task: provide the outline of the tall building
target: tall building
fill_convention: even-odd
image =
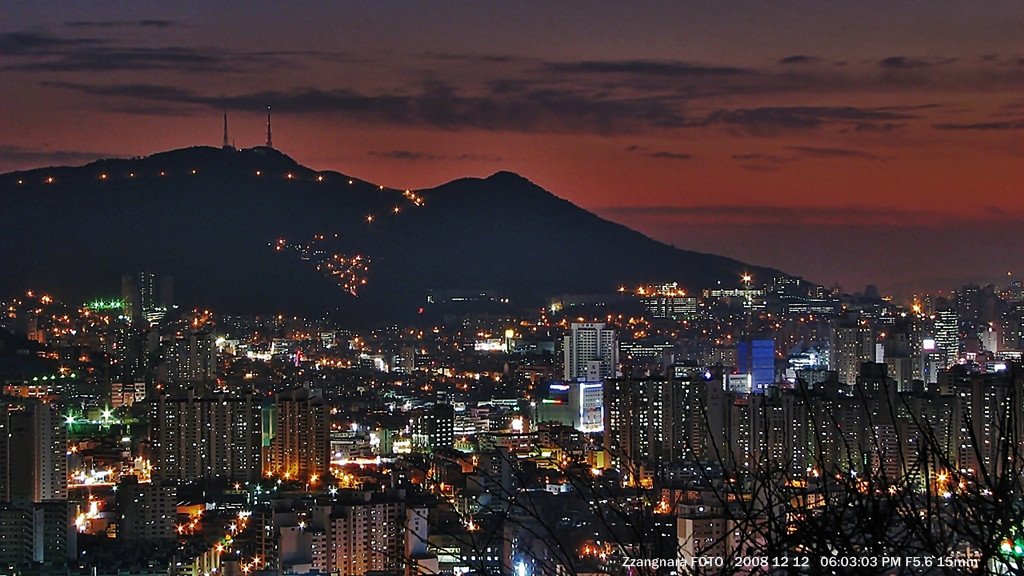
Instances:
[[[167,365],[167,373],[169,381],[177,383],[185,383],[204,382],[213,379],[216,373],[216,354],[215,340],[212,334],[201,332],[178,337],[168,343],[164,354]]]
[[[1024,346],[1024,303],[1020,302],[1014,302],[1009,304],[998,324],[1000,328],[1001,340],[999,347],[999,351],[1020,351]]]
[[[412,420],[412,442],[414,450],[422,452],[431,452],[440,448],[452,448],[454,444],[454,427],[455,417],[453,405],[448,404],[436,404],[428,409],[416,412]]]
[[[703,424],[709,416],[708,393],[714,390],[724,394],[720,380],[706,379],[703,371],[693,371],[673,366],[668,377],[620,378],[606,380],[604,386],[604,446],[621,471],[635,471],[640,465],[649,461],[670,461],[689,457],[701,458],[708,448],[715,445],[714,440],[706,437],[706,428]]]
[[[68,500],[67,436],[63,417],[57,404],[42,402],[33,402],[20,410],[14,410],[9,413],[10,437],[8,455],[11,468],[16,467],[17,473],[8,472],[10,480],[9,492],[11,501],[17,503],[64,501]]]
[[[4,403],[0,403],[0,502],[10,502],[10,482],[11,478],[10,463],[10,422],[9,418],[8,405]]]
[[[72,509],[67,501],[50,501],[32,503],[25,505],[0,505],[0,560],[12,563],[63,563],[76,557],[77,540]]]
[[[604,323],[572,323],[569,332],[564,338],[564,380],[569,381],[576,380],[597,381],[618,376],[619,352],[617,335],[614,329],[606,328]]]
[[[269,459],[265,467],[266,473],[290,479],[302,479],[325,478],[329,471],[331,457],[330,448],[330,417],[328,408],[321,398],[311,393],[309,389],[300,388],[278,394],[275,405],[275,435],[271,441]]]
[[[520,483],[517,475],[518,463],[508,449],[500,447],[492,451],[482,452],[475,455],[472,461],[473,465],[470,475],[466,477],[467,489],[474,492],[479,491],[490,495],[490,502],[484,507],[499,512],[507,510],[510,502],[515,499]]]
[[[0,561],[14,564],[31,562],[33,558],[33,515],[30,509],[6,504],[2,504],[0,508]]]
[[[830,369],[836,371],[840,382],[849,386],[855,385],[861,362],[874,362],[875,356],[874,342],[872,330],[867,320],[855,313],[851,313],[833,322],[830,356]]]
[[[951,307],[940,307],[935,313],[935,344],[942,362],[946,368],[958,362],[960,350],[960,338],[959,325],[960,321],[957,311]]]
[[[125,314],[135,323],[147,322],[152,323],[163,319],[173,302],[173,279],[169,276],[159,277],[151,272],[140,272],[136,274],[127,274],[122,276],[122,299],[125,305]]]
[[[53,403],[31,401],[16,409],[5,408],[0,414],[0,425],[3,429],[0,439],[0,481],[5,483],[0,489],[4,501],[0,506],[0,560],[11,562],[63,562],[76,556],[76,544],[74,518],[68,499],[67,438],[60,407]]]
[[[177,493],[175,485],[158,483],[140,484],[135,476],[123,476],[117,487],[116,496],[117,518],[117,539],[130,545],[174,540],[177,536],[175,526],[177,503]]]
[[[740,373],[749,375],[750,392],[757,394],[762,393],[766,387],[776,382],[775,373],[775,345],[774,340],[761,338],[747,341],[742,341],[737,344],[737,368]]]
[[[404,501],[392,495],[378,492],[341,492],[336,503],[318,503],[307,510],[275,515],[275,520],[283,525],[273,527],[279,534],[279,565],[281,570],[288,570],[293,566],[307,566],[317,573],[344,576],[361,576],[372,572],[392,574],[401,573],[407,564],[405,528],[408,520]],[[425,518],[421,518],[423,525],[412,527],[422,532],[421,537],[425,538],[426,527]],[[426,547],[409,545],[415,551]]]
[[[172,397],[162,394],[150,401],[150,438],[153,455],[153,481],[185,482],[227,479],[242,481],[259,480],[262,469],[262,414],[261,399],[251,393],[240,395],[218,394],[198,397],[190,390],[182,395]]]
[[[439,574],[438,557],[428,550],[429,536],[429,507],[407,507],[404,529],[405,552],[404,557],[407,564],[405,573],[411,575],[430,574]]]
[[[682,503],[676,506],[676,530],[678,558],[689,565],[694,565],[701,557],[730,557],[735,551],[735,538],[731,537],[736,531],[734,515],[713,498],[707,498],[708,502]]]

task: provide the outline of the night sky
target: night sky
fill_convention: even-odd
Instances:
[[[398,188],[427,188],[461,176],[485,176],[500,170],[514,170],[563,198],[678,247],[731,256],[855,291],[872,282],[891,293],[955,288],[966,280],[991,281],[1024,272],[1024,42],[1024,11],[1019,1],[1007,2],[813,2],[232,2],[0,3],[0,172],[54,164],[81,164],[99,157],[140,155],[197,144],[220,145],[224,110],[239,148],[264,143],[266,106],[274,106],[274,147],[315,169],[332,169]]]

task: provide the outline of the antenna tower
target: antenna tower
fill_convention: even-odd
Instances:
[[[273,148],[271,134],[271,120],[270,111],[272,107],[268,106],[267,111],[267,135],[266,148]]]
[[[228,126],[227,115],[225,111],[223,118],[223,139],[222,148],[225,149],[234,148],[229,142],[228,133]]]

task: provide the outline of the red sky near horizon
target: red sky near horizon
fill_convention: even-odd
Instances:
[[[81,164],[98,157],[139,155],[196,144],[220,145],[222,111],[228,111],[232,137],[240,148],[264,143],[266,105],[274,106],[274,146],[314,169],[331,169],[400,188],[427,188],[455,178],[512,170],[587,209],[679,247],[727,255],[857,291],[870,282],[892,292],[956,287],[966,281],[994,281],[1024,270],[1024,157],[1024,49],[1024,13],[1017,2],[866,2],[847,5],[806,1],[777,3],[631,2],[546,3],[402,2],[291,4],[267,2],[67,4],[35,2],[0,7],[0,171],[56,164]]]

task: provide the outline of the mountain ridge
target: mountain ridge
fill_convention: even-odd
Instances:
[[[194,146],[131,159],[104,159],[76,167],[57,166],[0,174],[0,270],[0,290],[10,292],[33,286],[85,301],[119,292],[120,275],[142,270],[173,276],[180,303],[231,312],[316,314],[331,310],[355,321],[377,322],[416,316],[430,290],[493,290],[521,307],[534,307],[559,294],[613,292],[620,285],[676,281],[691,291],[716,285],[737,286],[741,273],[778,274],[775,270],[748,265],[728,258],[674,248],[620,224],[608,221],[555,195],[514,172],[500,171],[485,178],[461,178],[426,190],[396,190],[337,172],[314,170],[273,149],[262,147],[240,150]],[[342,285],[338,271],[327,266],[355,266],[351,282]]]

